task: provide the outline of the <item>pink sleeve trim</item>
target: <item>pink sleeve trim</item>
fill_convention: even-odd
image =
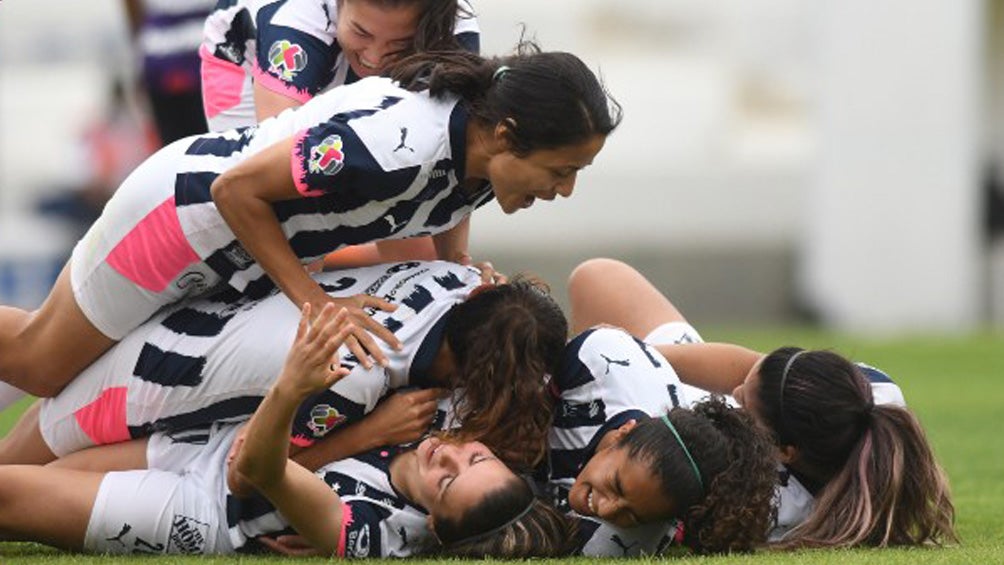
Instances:
[[[304,141],[307,135],[307,130],[305,129],[294,135],[293,150],[291,154],[291,172],[296,189],[303,197],[313,197],[320,196],[324,194],[323,190],[315,190],[310,188],[306,182],[307,171],[305,161],[311,156],[303,154],[304,145]]]
[[[290,443],[297,447],[304,448],[312,446],[315,442],[311,439],[304,436],[299,435],[295,435],[290,438]]]
[[[346,550],[347,529],[352,524],[352,510],[348,503],[342,501],[342,515],[341,528],[336,555],[339,557],[344,557]]]
[[[267,72],[262,70],[257,63],[257,61],[253,61],[252,68],[252,76],[255,82],[264,88],[275,93],[292,99],[302,104],[314,97],[305,88],[301,89],[294,85],[284,81]]]

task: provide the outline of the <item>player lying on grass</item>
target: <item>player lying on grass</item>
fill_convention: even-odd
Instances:
[[[602,323],[615,325],[657,347],[685,383],[718,393],[731,393],[774,438],[779,465],[779,514],[770,536],[777,547],[917,545],[955,541],[954,514],[946,476],[938,464],[917,418],[906,408],[899,388],[880,370],[851,362],[834,352],[782,347],[766,355],[730,344],[701,343],[700,337],[674,305],[639,272],[618,260],[595,259],[578,266],[569,279],[572,326],[576,331]]]
[[[577,550],[590,556],[631,556],[660,554],[671,546],[684,546],[701,553],[748,551],[764,541],[771,516],[775,477],[771,443],[743,410],[730,407],[716,399],[691,406],[673,367],[659,352],[619,329],[600,327],[585,330],[568,343],[562,368],[552,381],[552,389],[558,396],[550,442],[548,489],[557,504],[579,520]]]
[[[559,307],[540,284],[518,279],[506,284],[481,286],[481,272],[449,262],[411,262],[318,274],[315,280],[335,297],[365,293],[378,296],[397,307],[393,312],[376,311],[372,317],[402,342],[402,350],[387,350],[388,366],[365,366],[352,356],[342,358],[351,375],[306,399],[295,417],[292,440],[297,447],[316,447],[294,454],[299,461],[311,468],[366,448],[417,439],[437,413],[438,388],[455,392],[452,400],[442,400],[438,426],[464,421],[468,439],[481,439],[507,461],[528,468],[544,455],[551,406],[543,385],[544,375],[556,372],[567,335],[567,323]],[[44,463],[79,449],[217,421],[244,419],[253,411],[278,374],[297,328],[298,312],[283,295],[276,294],[258,301],[215,295],[169,308],[138,328],[72,382],[59,396],[39,402],[0,443],[0,461],[7,463]],[[411,386],[427,390],[389,398],[394,403],[367,424],[354,425],[391,390]],[[325,444],[325,437],[337,429],[353,436]]]
[[[535,499],[528,484],[514,473],[483,444],[432,436],[413,449],[378,451],[333,463],[314,473],[288,459],[289,434],[297,408],[303,400],[350,374],[337,364],[337,351],[352,329],[346,322],[346,312],[328,304],[311,326],[310,305],[305,305],[293,345],[283,370],[241,435],[234,424],[218,424],[173,435],[157,433],[149,438],[79,452],[53,466],[0,465],[0,539],[34,541],[65,549],[107,553],[226,554],[247,548],[255,536],[294,530],[325,555],[361,557],[405,556],[430,551],[469,557],[522,557],[562,555],[567,547],[569,524],[559,512]],[[65,468],[130,458],[143,471],[96,472]]]

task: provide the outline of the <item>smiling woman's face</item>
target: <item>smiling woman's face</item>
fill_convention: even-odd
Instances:
[[[364,77],[378,75],[387,65],[411,51],[419,19],[419,3],[405,4],[398,7],[390,7],[382,6],[368,0],[342,0],[339,4],[337,27],[337,41],[356,76]]]
[[[484,498],[489,485],[501,485],[517,476],[481,442],[470,442],[459,444],[445,442],[434,436],[420,443],[416,450],[419,479],[416,501],[424,506],[433,516],[455,518],[463,515],[464,511],[474,506]]]
[[[663,493],[659,479],[652,471],[647,460],[631,459],[628,447],[613,445],[597,451],[580,472],[569,492],[569,504],[577,513],[587,516],[594,516],[621,527],[630,527],[662,520],[668,520],[676,515],[675,503]]]

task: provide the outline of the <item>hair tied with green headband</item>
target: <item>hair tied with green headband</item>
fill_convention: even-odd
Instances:
[[[509,66],[505,65],[500,65],[494,72],[492,78],[493,82],[498,82],[511,70]]]
[[[704,492],[704,483],[699,469],[693,457],[676,429],[669,419],[665,414],[660,417],[675,437],[683,452],[685,454],[691,465],[703,495]]]

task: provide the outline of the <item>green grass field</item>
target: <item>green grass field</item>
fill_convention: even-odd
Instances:
[[[918,414],[942,463],[950,476],[957,513],[957,525],[963,541],[959,546],[939,548],[798,552],[793,554],[759,553],[754,555],[707,558],[680,557],[672,559],[680,563],[733,564],[818,563],[946,564],[967,563],[1004,563],[1004,438],[1004,334],[982,334],[963,337],[913,337],[890,340],[865,339],[794,329],[702,331],[707,340],[734,341],[765,350],[786,344],[833,348],[851,357],[885,369],[899,382],[912,409]],[[276,557],[115,558],[64,554],[33,544],[0,543],[0,563],[52,564],[103,563],[183,563],[188,564],[275,563],[287,561]],[[0,415],[0,431],[8,430],[16,409]],[[599,563],[603,560],[581,558],[574,561],[584,564]],[[325,562],[319,559],[306,562]]]

